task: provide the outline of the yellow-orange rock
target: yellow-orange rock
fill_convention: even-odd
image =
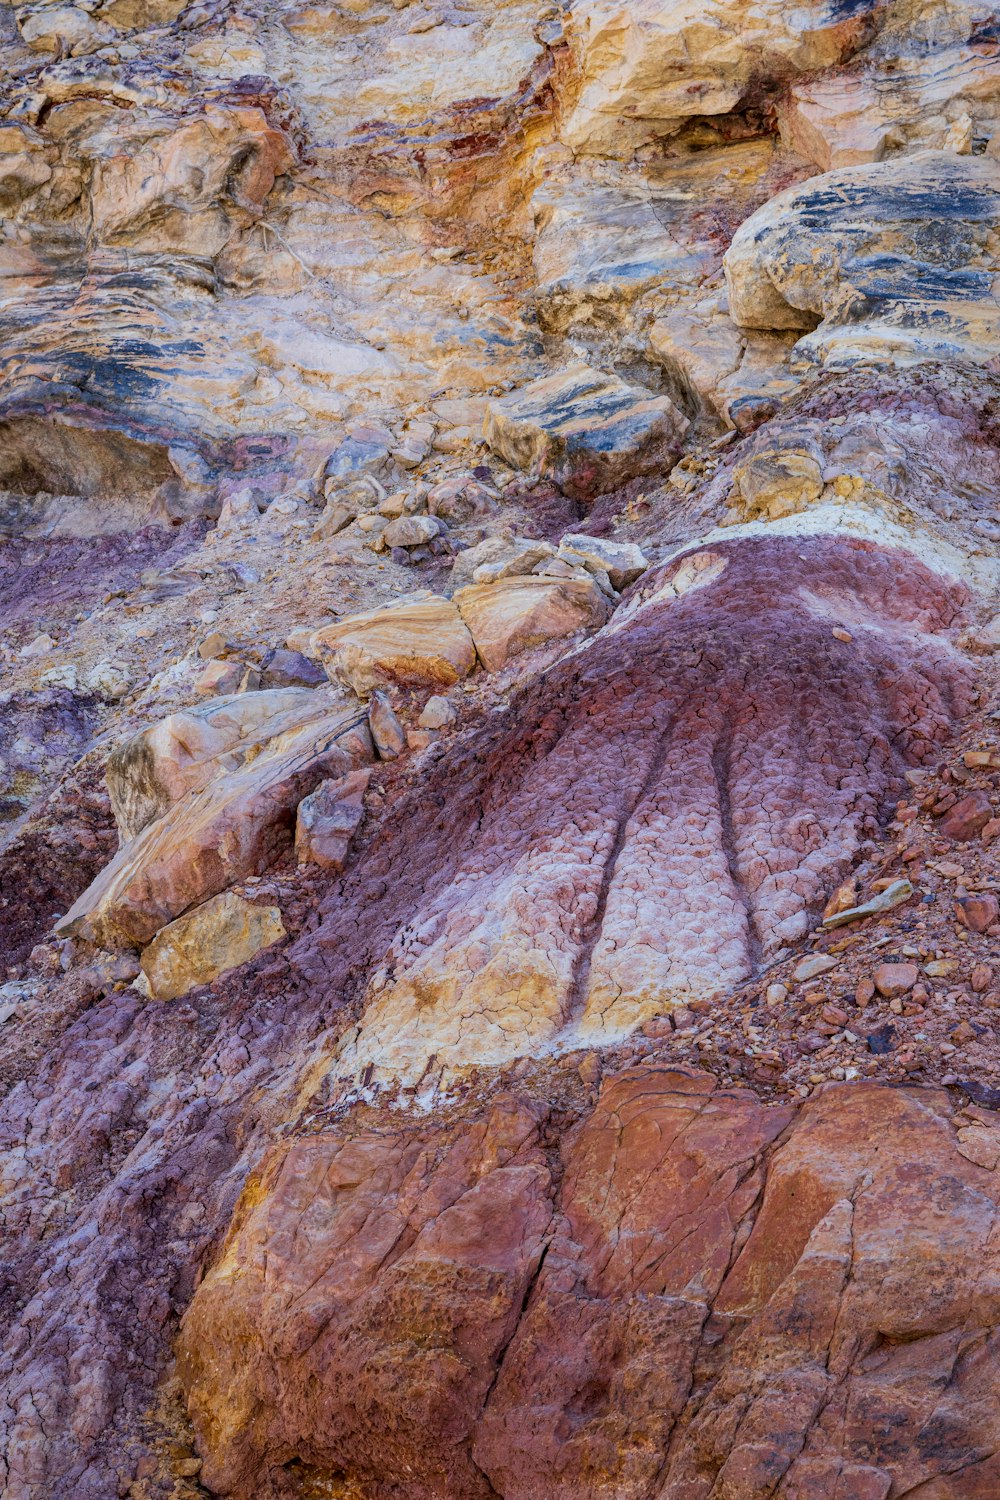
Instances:
[[[142,954],[141,964],[148,991],[152,998],[163,1000],[175,999],[237,967],[286,936],[279,908],[251,903],[233,892],[225,892],[194,908],[162,929]]]
[[[595,628],[604,624],[611,614],[610,602],[592,578],[555,579],[543,576],[512,576],[487,584],[475,584],[458,591],[454,601],[471,635],[480,660],[489,671],[498,671],[513,657],[530,648],[586,628]]]
[[[394,683],[410,686],[449,686],[467,676],[475,664],[476,653],[473,640],[454,603],[438,595],[419,593],[399,600],[387,607],[356,615],[316,632],[312,639],[312,652],[322,661],[330,676],[365,697],[380,687]]]

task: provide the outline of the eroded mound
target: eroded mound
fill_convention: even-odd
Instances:
[[[342,1078],[417,1086],[429,1069],[508,1059],[561,1035],[606,1041],[692,997],[719,994],[806,933],[809,923],[868,835],[906,767],[928,762],[968,703],[968,671],[948,640],[961,615],[964,589],[937,577],[910,555],[847,539],[751,539],[692,554],[650,576],[607,628],[521,695],[460,798],[446,770],[440,787],[455,809],[435,835],[452,846],[450,875],[419,898],[375,976],[359,1035],[338,1063]],[[413,857],[401,844],[385,863],[369,865],[337,899],[348,911],[393,877],[393,863]],[[345,917],[335,909],[329,921],[334,933]]]

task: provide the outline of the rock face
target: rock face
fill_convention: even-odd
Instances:
[[[512,465],[555,480],[565,492],[584,499],[611,490],[631,478],[663,469],[678,452],[687,421],[669,400],[580,364],[535,382],[488,407],[484,430],[486,441]]]
[[[987,1492],[999,1435],[992,1400],[991,1312],[982,1309],[982,1286],[994,1273],[996,1174],[970,1160],[963,1136],[997,1134],[990,1125],[959,1129],[943,1092],[837,1088],[804,1106],[764,1108],[749,1090],[720,1090],[709,1075],[645,1067],[614,1075],[561,1153],[558,1186],[538,1149],[538,1108],[510,1095],[455,1138],[454,1127],[407,1127],[401,1119],[349,1138],[330,1128],[273,1151],[246,1196],[224,1256],[196,1294],[181,1335],[181,1363],[213,1493],[276,1492],[277,1469],[294,1452],[319,1482],[337,1473],[372,1496],[391,1495],[402,1471],[413,1495],[587,1496],[771,1493],[791,1497],[834,1483],[857,1498],[929,1485],[958,1496],[952,1476],[959,1465]],[[959,1358],[972,1336],[978,1354]]]
[[[865,4],[849,11],[818,3],[793,14],[771,2],[756,7],[725,2],[703,7],[649,0],[625,7],[613,0],[591,0],[573,11],[573,35],[582,86],[574,109],[564,127],[564,138],[576,151],[627,156],[649,140],[675,133],[692,115],[725,115],[736,109],[752,83],[763,74],[769,80],[825,68],[842,61],[872,35],[876,9]]]
[[[993,290],[996,234],[1000,223],[1000,170],[993,161],[930,152],[913,155],[906,162],[864,165],[828,174],[777,197],[741,226],[724,258],[731,313],[737,323],[757,328],[814,330],[796,346],[819,361],[991,357],[997,348],[998,326]],[[933,210],[941,194],[941,212]]]
[[[0,12],[0,1491],[10,1500],[990,1500],[1000,1494],[996,1260],[1000,1133],[1000,340],[1000,17],[994,0],[576,1],[15,0]]]

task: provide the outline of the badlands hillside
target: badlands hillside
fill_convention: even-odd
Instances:
[[[337,0],[17,0],[0,10],[0,1494],[13,1500],[997,1500],[1000,1495],[1000,9],[990,0]]]

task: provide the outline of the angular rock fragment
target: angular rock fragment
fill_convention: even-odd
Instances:
[[[300,652],[276,647],[266,655],[261,664],[261,688],[265,690],[277,688],[300,687],[314,688],[329,681],[320,666]]]
[[[824,928],[831,929],[869,917],[887,912],[909,900],[914,894],[913,887],[909,880],[901,879],[896,881],[864,903],[846,906],[825,916],[823,924]]]
[[[371,774],[370,767],[351,772],[344,778],[325,780],[299,804],[296,817],[295,850],[299,863],[313,863],[336,874],[342,871],[352,839],[361,821],[364,811],[364,794]]]
[[[310,690],[301,690],[314,706],[308,717],[266,741],[252,757],[232,756],[232,768],[225,767],[225,755],[211,763],[212,779],[182,793],[169,807],[129,840],[58,924],[59,934],[80,937],[112,950],[145,945],[171,920],[247,876],[263,872],[293,840],[296,805],[326,777],[347,772],[372,758],[372,746],[364,711],[345,704],[322,711]],[[199,778],[207,772],[203,762],[193,769]]]
[[[390,761],[402,753],[406,743],[405,733],[399,719],[386,696],[376,690],[369,699],[368,712],[369,727],[375,747],[381,759]]]
[[[879,994],[887,998],[897,998],[909,992],[919,979],[919,971],[915,964],[900,962],[888,962],[877,966],[873,976],[875,987]]]
[[[688,422],[670,400],[580,363],[534,382],[490,404],[483,427],[486,440],[510,465],[556,482],[566,493],[583,500],[610,491],[633,477],[669,469],[678,454]]]
[[[286,935],[279,908],[253,904],[232,892],[226,892],[205,902],[164,927],[142,953],[141,964],[148,992],[153,999],[166,1000],[176,999],[247,962],[259,952],[282,940]]]
[[[431,593],[419,593],[403,598],[386,607],[350,617],[313,635],[313,649],[331,676],[365,698],[380,686],[396,683],[408,686],[449,686],[467,676],[475,664],[475,650],[471,636],[453,602]]]
[[[445,728],[455,722],[457,714],[455,709],[447,697],[435,695],[427,700],[418,718],[418,723],[421,727],[435,730]]]
[[[414,547],[423,545],[439,536],[444,529],[441,522],[434,516],[429,515],[423,516],[402,516],[396,520],[391,521],[382,534],[387,547]]]
[[[613,588],[620,592],[639,577],[648,568],[649,564],[640,547],[633,543],[612,541],[576,533],[565,533],[559,544],[558,555],[565,560],[585,567],[592,572],[606,574]]]
[[[595,581],[589,578],[555,580],[540,576],[509,576],[489,584],[474,584],[457,592],[453,599],[473,639],[479,659],[488,671],[498,671],[521,652],[585,628],[597,628],[605,623],[610,613],[607,601]]]
[[[947,837],[958,842],[969,842],[980,833],[993,816],[992,802],[987,792],[981,790],[970,793],[956,802],[945,814],[940,823],[941,832]]]

